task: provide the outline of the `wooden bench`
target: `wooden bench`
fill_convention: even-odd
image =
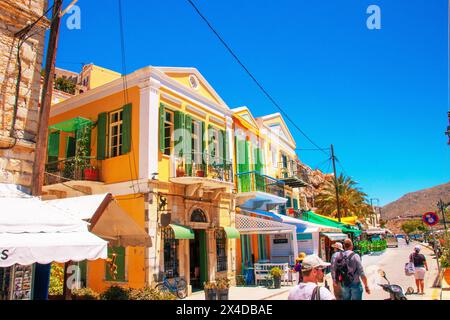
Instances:
[[[292,282],[293,281],[292,276],[290,272],[288,263],[255,263],[254,265],[255,283],[258,286],[260,281],[265,281],[269,276],[270,278],[270,270],[275,267],[279,267],[283,272],[282,279],[281,277],[282,284],[287,284]]]

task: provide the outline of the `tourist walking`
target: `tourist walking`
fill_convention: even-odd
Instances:
[[[419,245],[415,246],[414,251],[409,257],[410,261],[414,263],[415,271],[415,280],[417,288],[417,292],[415,293],[422,295],[424,294],[424,279],[426,271],[428,271],[428,268],[425,256],[422,254],[420,254],[421,247]]]
[[[301,269],[302,271],[302,263],[306,255],[304,252],[300,252],[302,253],[299,253],[297,259],[296,257],[296,262],[294,267],[294,271],[298,274],[298,279],[297,283],[303,282],[302,281],[303,279]]]
[[[367,294],[370,294],[370,289],[367,283],[367,279],[364,272],[360,256],[353,251],[353,243],[351,239],[345,239],[343,246],[345,251],[337,254],[334,266],[333,271],[337,280],[341,283],[342,289],[342,300],[362,300],[363,288],[362,283],[364,284],[364,288]]]
[[[331,273],[333,285],[333,293],[337,300],[342,300],[342,287],[340,281],[339,282],[336,278],[335,267],[336,258],[339,254],[343,252],[343,246],[341,242],[337,242],[332,245],[333,249],[334,247],[334,252],[332,256],[331,257]]]
[[[310,255],[303,259],[302,268],[303,282],[300,283],[293,288],[289,293],[288,300],[335,300],[334,295],[326,288],[317,284],[322,283],[324,279],[324,269],[330,265],[330,263],[325,262],[316,255]]]

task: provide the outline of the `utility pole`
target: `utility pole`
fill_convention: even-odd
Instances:
[[[335,187],[336,193],[337,211],[338,221],[341,222],[340,202],[339,199],[339,192],[338,188],[337,177],[335,161],[334,148],[332,143],[331,146],[331,157],[333,166],[334,176]]]
[[[446,220],[445,214],[446,208],[449,204],[445,204],[442,200],[441,198],[438,203],[437,202],[438,207],[441,211],[444,225],[445,230],[447,231]]]
[[[49,40],[47,51],[44,80],[42,92],[39,116],[39,122],[36,145],[35,156],[32,178],[32,193],[35,197],[41,195],[44,182],[45,163],[46,157],[47,146],[48,126],[54,80],[54,74],[58,41],[61,17],[62,4],[63,0],[55,0],[53,9]]]

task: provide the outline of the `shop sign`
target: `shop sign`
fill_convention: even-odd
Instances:
[[[2,249],[0,253],[0,259],[3,261],[7,260],[9,256],[9,250],[7,249]]]

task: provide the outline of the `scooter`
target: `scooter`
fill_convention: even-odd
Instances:
[[[377,284],[382,287],[384,291],[388,292],[390,294],[390,298],[385,300],[407,300],[407,299],[403,290],[399,285],[391,284],[390,285],[390,281],[386,278],[386,274],[383,270],[379,270],[379,272],[380,276],[384,278],[388,283],[389,284]]]

